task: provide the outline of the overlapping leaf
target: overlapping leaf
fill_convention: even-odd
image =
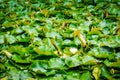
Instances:
[[[107,0],[103,1],[99,0],[45,0],[10,0],[8,1],[4,0],[0,0],[0,79],[3,80],[8,80],[6,79],[15,80],[65,80],[101,80],[105,79],[112,80],[119,80],[120,78],[120,47],[120,0]]]

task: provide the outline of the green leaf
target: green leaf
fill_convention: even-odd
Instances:
[[[32,79],[32,74],[27,70],[23,70],[25,71],[21,71],[19,75],[21,80],[27,80]]]
[[[106,25],[106,20],[104,20],[100,22],[99,25],[102,29],[103,28],[106,27],[107,23]]]
[[[88,71],[85,72],[81,74],[83,75],[80,76],[80,80],[91,80],[91,73]]]
[[[31,37],[38,36],[38,31],[34,28],[32,28],[28,26],[23,26],[23,30],[27,31],[25,32],[28,33]]]
[[[21,79],[20,78],[19,73],[20,75],[20,71],[15,68],[10,68],[9,72],[8,75],[9,73],[8,79],[17,80]]]
[[[21,80],[26,80],[33,77],[32,76],[28,71],[29,70],[25,70],[21,71],[13,67],[12,66],[9,70],[8,74],[9,74],[7,77],[7,79],[18,80],[23,79]]]
[[[75,44],[71,41],[72,40],[67,39],[63,41],[62,44],[64,46],[70,46]],[[79,42],[80,42],[80,41],[79,40]]]
[[[80,75],[81,75],[78,70],[74,70],[74,72],[72,69],[70,72],[69,70],[65,76],[65,79],[68,80],[79,80],[80,79]]]
[[[34,51],[40,55],[54,55],[52,51],[51,51],[47,45],[43,46],[42,46],[34,48]]]
[[[118,59],[116,60],[120,60],[120,52],[118,52],[117,54],[116,52],[116,57],[114,57]]]
[[[24,34],[16,36],[17,41],[20,42],[29,42],[30,40],[30,38]]]
[[[109,79],[114,80],[107,69],[105,69],[107,68],[103,66],[101,69],[101,73],[102,71],[101,75],[106,78]]]
[[[17,28],[12,31],[12,34],[19,34],[23,32],[22,28],[18,28],[20,27]]]
[[[0,35],[0,44],[3,44],[4,42],[4,36],[2,35]]]
[[[22,57],[16,54],[15,53],[12,57],[12,61],[13,60],[17,63],[25,63],[23,64],[27,63],[30,63],[31,61],[30,57]]]
[[[1,62],[0,64],[0,73],[4,71],[5,71],[5,67]],[[1,76],[0,75],[0,77],[1,77]]]
[[[107,47],[115,48],[120,47],[120,36],[118,35],[114,36],[110,36],[107,40],[106,38],[106,41],[100,43],[103,44],[105,45],[103,46],[109,46]]]
[[[107,60],[105,60],[104,63],[107,67],[113,67],[120,68],[120,64],[119,66],[120,63],[120,60],[119,60],[115,62],[111,62]]]
[[[114,53],[112,49],[105,47],[96,47],[92,49],[88,52],[88,54],[96,57],[97,58],[106,58],[113,59],[115,55],[116,54],[112,54]]]
[[[44,61],[35,61],[31,64],[30,68],[31,70],[38,74],[42,74],[47,76],[55,74],[55,70],[50,70],[48,67],[48,62]]]
[[[99,61],[93,57],[88,55],[84,56],[82,58],[82,64],[85,65],[93,65],[98,63]]]
[[[12,35],[10,35],[6,34],[5,37],[7,43],[12,44],[16,42],[16,38]]]
[[[65,64],[63,60],[60,58],[54,58],[50,59],[48,63],[49,63],[49,67],[55,69],[64,69]]]
[[[10,46],[8,50],[9,51],[12,53],[18,53],[19,55],[24,57],[29,56],[29,48],[24,47],[20,46],[16,45],[18,46]]]
[[[120,6],[119,8],[120,2],[117,0],[0,0],[0,80],[58,80],[90,80],[94,79],[99,80],[119,80],[120,76],[119,66],[120,62]],[[76,34],[80,32],[82,34]],[[80,37],[82,36],[86,39]]]
[[[54,31],[55,32],[52,32],[48,33],[50,32],[46,32],[46,37],[54,38],[55,39],[57,37],[59,39],[63,38],[62,37],[60,34]]]
[[[66,65],[70,67],[74,67],[78,66],[82,64],[82,61],[79,60],[81,60],[79,56],[80,55],[74,55],[74,56],[66,58],[65,61]]]

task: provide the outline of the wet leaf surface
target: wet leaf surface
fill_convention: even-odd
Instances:
[[[58,80],[107,80],[105,79],[112,80],[120,80],[120,6],[120,0],[107,0],[103,1],[99,0],[0,0],[0,80]]]

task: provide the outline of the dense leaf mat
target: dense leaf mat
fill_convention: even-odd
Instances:
[[[119,0],[108,0],[101,2],[103,0],[94,0],[94,3],[90,0],[81,0],[83,1],[77,0],[0,0],[0,79],[3,80],[108,80],[120,80],[120,4]]]

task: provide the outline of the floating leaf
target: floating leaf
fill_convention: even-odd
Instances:
[[[0,44],[3,44],[4,42],[4,36],[2,35],[0,35]]]
[[[0,0],[0,80],[58,80],[95,80],[93,79],[100,80],[120,80],[120,72],[119,68],[120,60],[120,25],[120,6],[119,8],[120,2],[117,0],[61,0]]]
[[[60,69],[64,69],[65,64],[63,60],[60,58],[52,58],[51,60],[50,58],[49,65],[50,68]]]
[[[98,63],[99,61],[93,57],[91,56],[85,55],[87,56],[83,56],[82,59],[82,61],[83,65],[93,65]]]
[[[30,57],[22,57],[18,55],[14,54],[12,57],[12,61],[13,60],[17,63],[30,63],[31,62]]]
[[[82,60],[81,62],[80,59],[79,55],[74,55],[74,56],[66,58],[65,62],[67,65],[67,66],[71,67],[75,67],[81,65],[82,64]]]
[[[7,43],[12,44],[16,42],[16,38],[12,35],[10,35],[6,34],[5,37]]]
[[[55,70],[49,70],[48,67],[48,62],[44,61],[35,61],[35,62],[31,64],[30,69],[35,72],[39,74],[42,74],[47,76],[55,74]]]
[[[83,75],[80,76],[80,80],[91,80],[91,73],[88,71],[85,72],[81,74]]]

